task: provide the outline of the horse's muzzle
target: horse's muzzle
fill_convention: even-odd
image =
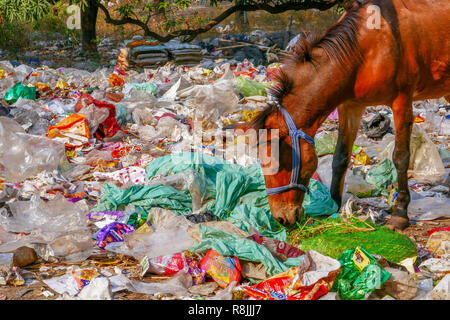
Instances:
[[[289,225],[293,225],[295,223],[300,220],[304,213],[304,208],[300,205],[301,206],[291,204],[281,203],[274,203],[270,205],[272,214],[277,221],[285,226]]]

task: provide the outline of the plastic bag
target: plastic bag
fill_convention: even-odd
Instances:
[[[445,255],[446,253],[444,250],[450,242],[450,231],[437,231],[432,234],[427,241],[426,246],[428,250],[432,253],[434,257],[440,257]]]
[[[337,131],[333,131],[329,132],[324,132],[323,134],[319,134],[314,138],[315,146],[315,150],[318,157],[329,154],[333,154],[335,152],[336,144],[338,139],[338,135]]]
[[[284,242],[274,239],[263,236],[259,234],[254,234],[248,237],[248,238],[264,246],[271,252],[273,256],[279,260],[284,262],[289,258],[296,258],[305,254],[305,252],[296,247]]]
[[[53,139],[57,137],[59,141],[60,140],[65,142],[66,147],[76,147],[81,146],[88,143],[90,135],[89,131],[89,127],[85,116],[81,114],[72,114],[64,119],[54,126],[50,125],[47,132],[48,137]]]
[[[239,90],[245,97],[254,96],[266,96],[267,94],[266,90],[267,86],[267,84],[263,83],[261,83],[247,79],[246,78],[242,76],[238,76],[235,81],[236,81],[236,85]]]
[[[21,107],[12,108],[10,113],[10,117],[11,117],[22,126],[22,128],[26,129],[29,134],[38,135],[42,136],[46,134],[48,126],[50,125],[50,122],[44,117],[34,110],[30,110],[29,108]]]
[[[135,229],[134,227],[123,223],[114,222],[104,227],[97,233],[96,237],[97,241],[96,245],[103,249],[108,243],[115,242],[121,242],[124,238],[124,234],[133,232]]]
[[[176,253],[172,255],[167,255],[156,257],[149,259],[147,257],[143,258],[148,260],[148,267],[147,272],[153,273],[161,275],[170,276],[175,274],[183,270],[186,272],[188,271],[187,261],[183,253]]]
[[[390,127],[391,122],[389,117],[383,114],[379,113],[377,113],[371,120],[367,122],[363,121],[363,126],[364,130],[363,130],[367,137],[372,138],[377,138],[377,139],[381,138],[386,134]]]
[[[109,116],[109,110],[105,109],[98,108],[93,104],[92,104],[82,108],[79,112],[79,114],[81,114],[85,116],[87,122],[89,127],[89,131],[91,136],[96,132],[101,123],[103,123]]]
[[[125,94],[125,97],[128,97],[133,94],[132,91],[133,89],[138,90],[140,90],[152,95],[156,95],[157,91],[157,86],[154,84],[150,82],[146,82],[142,83],[127,83],[125,84],[122,92]]]
[[[251,225],[263,235],[283,241],[286,239],[286,230],[280,227],[271,214],[265,187],[265,183],[260,164],[251,165],[244,167],[219,158],[200,153],[185,152],[157,158],[146,167],[146,173],[148,178],[158,175],[164,176],[185,171],[191,168],[198,172],[206,180],[205,193],[205,199],[217,199],[207,203],[207,208],[215,215],[224,220],[231,222],[244,231],[248,231]]]
[[[366,181],[371,184],[381,189],[386,189],[390,185],[397,181],[397,171],[392,161],[388,159],[385,159],[367,173],[366,177]]]
[[[3,99],[7,102],[11,104],[15,103],[20,97],[27,99],[34,100],[36,100],[36,87],[31,87],[25,86],[21,83],[19,82],[6,93]]]
[[[259,300],[315,300],[324,295],[332,288],[335,279],[339,272],[340,265],[337,260],[330,258],[310,249],[303,257],[299,266],[291,268],[285,272],[276,275],[251,287],[245,286],[242,287],[243,292],[250,296]]]
[[[122,274],[115,276],[109,278],[112,287],[112,291],[114,292],[126,289],[126,290],[137,293],[149,294],[149,295],[158,293],[163,294],[170,294],[180,296],[187,294],[189,288],[193,285],[192,276],[185,272],[179,272],[168,280],[160,282],[143,282],[129,279]]]
[[[0,215],[0,226],[10,232],[21,232],[30,234],[0,245],[0,252],[11,251],[23,245],[35,248],[39,255],[41,249],[45,251],[50,255],[68,261],[81,261],[92,255],[92,235],[87,226],[87,222],[85,216],[87,209],[87,204],[83,201],[72,203],[65,199],[59,192],[56,197],[52,200],[45,202],[35,195],[34,195],[30,201],[16,201],[10,204],[10,208],[12,213],[11,217]],[[40,243],[45,246],[39,247]]]
[[[335,282],[335,289],[337,290],[339,297],[345,300],[363,300],[373,291],[380,288],[382,284],[386,282],[390,275],[387,271],[383,270],[377,263],[375,258],[362,248],[358,247],[354,249],[350,249],[344,252],[338,259],[341,264],[341,270]]]
[[[325,185],[318,181],[314,179],[310,179],[310,184],[309,182],[308,188],[310,192],[305,194],[304,200],[302,204],[305,210],[305,214],[312,216],[330,215],[337,212],[339,208],[335,201],[331,197],[330,191],[326,187]]]
[[[35,195],[28,201],[17,201],[13,202],[9,205],[12,213],[12,217],[8,217],[0,216],[0,223],[3,228],[10,232],[19,232],[30,233],[36,230],[43,232],[65,232],[71,230],[81,229],[86,227],[86,221],[84,212],[85,208],[79,203],[75,204],[67,201],[59,192],[56,197],[52,200],[45,202]]]
[[[331,186],[332,178],[332,167],[333,155],[327,155],[318,158],[318,168],[317,166],[316,172],[319,176],[321,182],[330,190]],[[348,171],[347,174],[348,176]]]
[[[441,180],[441,176],[446,174],[446,172],[437,148],[422,128],[421,128],[416,124],[414,124],[411,137],[410,148],[410,161],[408,175],[409,176],[416,180],[420,180],[429,182],[433,182]],[[392,160],[394,151],[395,143],[391,142],[387,147],[377,158],[381,160],[386,158]]]
[[[92,268],[88,269],[80,269],[72,270],[72,274],[78,286],[78,289],[82,289],[90,283],[94,278],[98,278],[101,277],[101,276],[96,269]]]
[[[150,210],[147,223],[132,233],[126,234],[124,238],[124,242],[118,242],[107,244],[105,249],[111,251],[130,255],[141,261],[146,256],[150,259],[155,257],[173,254],[184,251],[193,245],[193,239],[187,234],[187,228],[192,224],[183,217],[179,217],[169,211],[157,208]]]
[[[417,200],[413,200],[409,203],[408,210],[408,217],[413,220],[432,220],[437,219],[443,217],[450,218],[450,198],[430,197],[426,197]]]
[[[18,123],[11,119],[4,117],[0,117],[0,164],[3,170],[6,181],[17,182],[22,181],[44,170],[52,171],[57,169],[59,164],[66,158],[64,144],[52,140],[45,137],[37,136],[26,134],[24,130]]]
[[[213,126],[217,126],[216,123],[224,113],[231,112],[235,109],[239,101],[237,90],[232,80],[222,80],[213,84],[203,85],[198,85],[182,90],[177,93],[177,98],[181,99],[185,99],[185,104],[191,112],[195,120],[203,121],[203,127],[207,124]]]
[[[352,170],[346,174],[344,189],[344,191],[354,195],[359,198],[362,198],[375,196],[378,190],[376,187],[368,183],[362,176],[358,174],[354,174]]]
[[[178,92],[182,90],[186,89],[192,86],[190,82],[186,80],[183,76],[179,76],[179,78],[168,90],[163,93],[161,98],[168,101],[175,101]],[[161,94],[161,87],[160,87],[158,92]]]
[[[147,185],[156,185],[160,184],[167,185],[171,186],[179,190],[189,191],[192,199],[192,210],[193,214],[199,213],[206,199],[206,182],[205,177],[196,171],[192,169],[188,169],[188,170],[172,175],[159,179],[148,182]]]
[[[418,287],[414,278],[414,275],[406,271],[395,268],[389,267],[385,267],[385,271],[390,273],[391,277],[384,283],[381,289],[383,293],[384,292],[398,300],[411,300],[417,295]]]
[[[447,274],[430,293],[429,297],[433,300],[450,300],[450,274]]]
[[[260,262],[264,264],[268,275],[274,275],[285,271],[291,267],[298,264],[298,258],[293,258],[287,259],[284,263],[275,258],[269,250],[264,246],[259,244],[252,240],[244,238],[240,236],[200,224],[199,229],[201,236],[201,240],[190,248],[189,251],[197,253],[207,252],[209,249],[213,249],[223,256],[234,256],[242,260],[254,262]]]
[[[205,271],[208,276],[209,276],[223,288],[227,288],[230,283],[234,282],[239,283],[241,278],[241,266],[238,258],[234,257],[233,258],[221,256],[217,251],[210,249],[206,254],[204,258],[200,262],[200,268]]]

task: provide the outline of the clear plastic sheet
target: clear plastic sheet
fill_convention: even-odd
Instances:
[[[0,117],[0,165],[3,169],[6,181],[17,182],[24,180],[44,170],[52,171],[56,169],[62,160],[66,157],[64,145],[51,139],[45,137],[26,134],[24,130],[18,123],[11,119],[4,117]]]
[[[437,148],[422,128],[415,124],[413,127],[410,146],[410,162],[408,174],[411,177],[416,180],[430,182],[437,182],[442,180],[442,175],[446,174],[439,152]],[[377,157],[381,160],[387,158],[392,161],[395,143],[391,142]]]
[[[151,181],[146,184],[151,185],[156,185],[161,184],[171,186],[179,190],[185,190],[190,192],[192,199],[192,212],[195,214],[199,212],[203,205],[206,199],[206,182],[205,177],[196,171],[192,169],[188,169],[188,170],[172,175],[164,177],[160,179],[156,179]]]
[[[177,98],[184,99],[186,105],[192,110],[194,110],[194,119],[212,125],[216,123],[224,113],[231,112],[235,109],[239,101],[238,96],[239,92],[234,84],[234,80],[220,79],[221,80],[214,83],[215,84],[198,85],[182,90],[177,93]]]
[[[123,275],[119,275],[108,278],[111,282],[113,292],[122,290],[126,289],[129,291],[137,293],[149,294],[150,295],[159,293],[160,294],[171,294],[177,296],[182,296],[187,294],[189,289],[192,285],[192,277],[190,274],[183,272],[179,272],[168,280],[160,282],[143,282],[129,279]]]
[[[42,200],[37,196],[33,196],[30,201],[17,201],[9,204],[13,216],[4,215],[0,215],[0,225],[5,231],[19,233],[29,233],[29,235],[18,238],[14,240],[3,243],[0,247],[0,252],[5,252],[14,250],[22,245],[47,244],[51,255],[62,259],[80,261],[86,259],[91,253],[90,249],[94,246],[91,240],[91,234],[87,226],[87,222],[85,216],[88,210],[87,205],[80,201],[75,204],[66,200],[62,195],[58,194],[54,199],[47,202]]]
[[[117,242],[106,245],[105,249],[109,251],[130,255],[141,261],[145,256],[152,258],[164,255],[169,255],[186,250],[192,246],[194,242],[187,232],[187,228],[193,224],[183,217],[174,214],[167,210],[156,208],[150,209],[148,220],[152,222],[152,228],[147,232],[139,232],[139,228],[136,232],[124,235],[124,242]]]
[[[78,113],[83,114],[86,118],[89,127],[89,131],[91,135],[92,136],[98,128],[98,126],[106,120],[109,116],[109,110],[106,108],[99,108],[94,105],[96,104],[91,104],[87,106],[82,108]]]
[[[410,219],[417,220],[432,220],[445,217],[446,218],[450,218],[450,198],[432,197],[426,197],[417,200],[413,200],[409,203],[408,210],[408,215]]]

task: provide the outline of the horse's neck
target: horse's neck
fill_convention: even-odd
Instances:
[[[312,80],[308,84],[302,88],[294,89],[294,95],[288,97],[288,103],[299,106],[293,110],[293,118],[299,128],[307,129],[313,136],[323,122],[338,105],[342,103],[350,97],[353,90],[354,81],[351,68],[344,69],[336,64],[329,62],[320,67],[317,73]],[[304,101],[299,101],[301,96]]]

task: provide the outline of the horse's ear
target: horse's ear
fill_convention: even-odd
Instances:
[[[363,5],[368,1],[366,0],[352,0],[347,2],[342,5],[347,12],[354,10],[355,10]]]

